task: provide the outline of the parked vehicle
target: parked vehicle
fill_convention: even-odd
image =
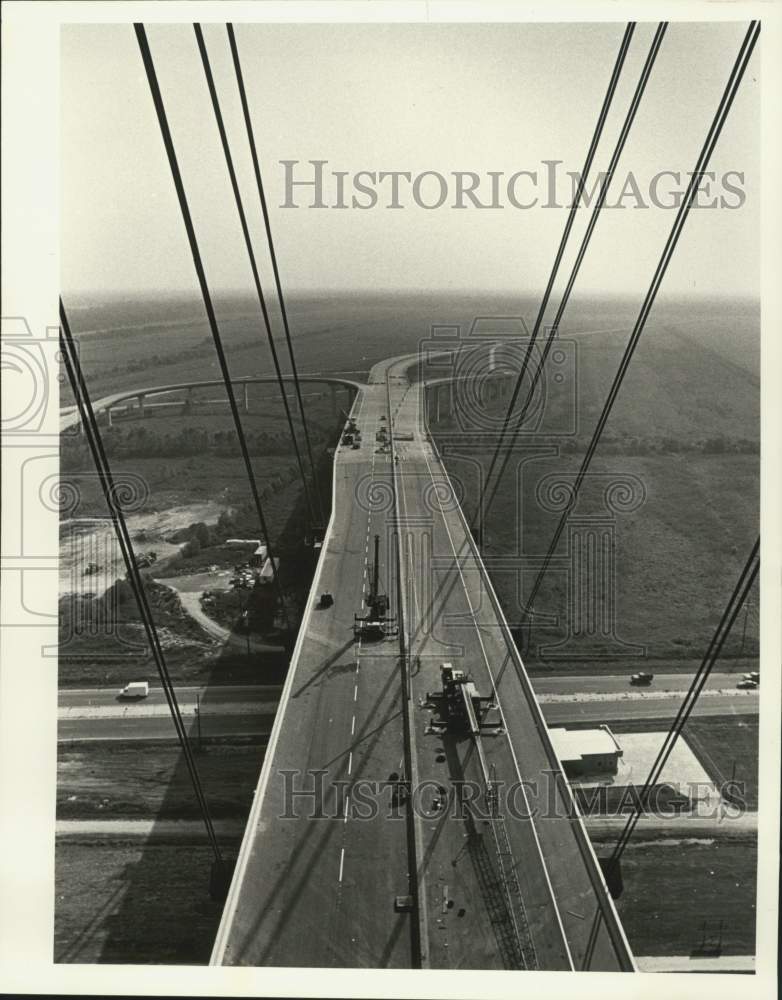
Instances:
[[[319,608],[324,609],[332,606],[334,602],[333,596],[329,593],[322,593],[320,596],[319,605],[318,603]]]
[[[653,680],[654,675],[646,672],[639,672],[632,675],[630,679],[630,684],[637,686],[649,686]]]
[[[119,692],[120,697],[127,698],[142,699],[147,697],[149,693],[149,684],[146,680],[142,682],[131,682],[127,684]]]

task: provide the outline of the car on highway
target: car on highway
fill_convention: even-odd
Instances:
[[[753,672],[743,673],[743,679],[750,680],[754,681],[759,684],[759,671],[751,671]]]
[[[759,687],[758,681],[750,678],[745,677],[738,681],[736,687],[739,689],[755,689]]]
[[[142,682],[131,682],[125,685],[119,692],[119,697],[127,699],[141,699],[146,698],[149,694],[149,684],[146,680]]]
[[[639,672],[631,675],[630,681],[631,685],[638,686],[646,686],[650,685],[653,679],[654,675],[647,672]]]

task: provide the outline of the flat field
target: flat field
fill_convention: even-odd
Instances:
[[[757,848],[754,839],[717,838],[712,841],[673,839],[663,841],[637,839],[624,852],[622,860],[624,891],[618,902],[618,912],[633,952],[638,955],[689,955],[697,953],[702,944],[717,935],[722,921],[722,955],[755,954]],[[611,844],[595,844],[598,854],[610,853]]]
[[[57,817],[61,819],[85,819],[154,818],[158,820],[200,818],[200,812],[192,790],[189,773],[177,743],[148,741],[140,742],[102,741],[96,742],[59,743],[58,750]],[[243,821],[248,814],[264,756],[265,744],[254,739],[206,740],[201,749],[193,742],[197,767],[211,814],[215,819],[234,818]]]
[[[661,320],[654,315],[634,358],[581,491],[535,601],[536,623],[526,655],[531,670],[566,670],[574,664],[590,660],[598,671],[638,659],[696,660],[702,655],[759,530],[759,393],[752,349],[740,358],[737,344],[753,344],[750,319],[736,337],[732,359],[727,356],[725,336],[708,343],[701,316],[697,336],[690,333],[686,311],[677,317],[668,309]],[[484,523],[482,551],[510,623],[525,622],[524,608],[588,444],[627,337],[623,329],[573,337],[574,347],[559,384],[552,378],[530,424],[523,426]],[[431,426],[468,515],[472,517],[484,488],[510,394],[478,399],[457,389],[455,411]],[[722,653],[728,657],[757,656],[759,600],[755,589]],[[727,327],[714,320],[715,331]]]
[[[209,898],[208,891],[212,854],[200,837],[198,842],[145,844],[139,840],[60,839],[56,846],[54,962],[144,964],[207,964],[223,906]]]

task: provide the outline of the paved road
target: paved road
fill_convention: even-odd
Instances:
[[[245,705],[263,702],[277,701],[282,690],[282,685],[266,685],[226,686],[208,685],[204,686],[176,686],[176,694],[180,706],[195,705],[198,698],[204,711],[227,705]],[[119,698],[117,688],[102,688],[60,689],[58,696],[58,706],[61,711],[66,709],[73,713],[85,708],[96,708],[123,705],[131,712],[137,707],[152,705],[167,705],[162,689],[151,685],[147,699],[132,702]]]
[[[626,674],[585,674],[554,677],[532,677],[531,681],[538,696],[563,694],[618,693],[651,697],[663,691],[684,692],[692,678],[692,674],[672,673],[657,673],[651,687],[647,689],[632,688]],[[237,702],[267,700],[270,695],[281,691],[283,686],[245,685],[209,685],[176,687],[179,700],[194,702],[197,693],[203,703]],[[117,701],[117,690],[113,688],[66,688],[60,690],[58,697],[59,706],[110,704]],[[721,672],[712,674],[705,686],[705,690],[736,691],[735,686],[742,672]],[[162,691],[151,685],[150,694],[145,703],[155,702],[166,703]]]
[[[496,609],[480,592],[482,578],[469,545],[463,566],[454,570],[454,551],[466,548],[461,512],[448,502],[445,473],[421,429],[418,400],[399,364],[390,363],[375,368],[354,409],[364,442],[358,451],[337,449],[334,515],[312,593],[332,592],[335,605],[326,611],[310,608],[294,655],[212,959],[221,964],[331,966],[490,968],[535,964],[542,968],[628,968],[632,965],[583,828],[569,820],[553,821],[545,831],[527,820],[500,824],[442,808],[465,779],[483,787],[472,741],[432,735],[420,699],[439,684],[439,662],[447,657],[466,664],[483,690],[491,687],[490,664],[499,665],[494,680],[512,734],[485,739],[488,765],[504,783],[535,777],[552,762],[540,739],[545,727],[529,691],[517,676],[509,632],[497,628]],[[416,667],[404,689],[397,642],[353,643],[352,614],[361,608],[374,533],[380,534],[382,578],[394,599],[394,560],[401,551],[405,621]],[[416,810],[393,811],[382,796],[377,814],[366,808],[360,779],[385,782],[393,771],[408,775],[414,788],[429,781]],[[285,799],[285,771],[322,770],[328,819],[310,819],[311,801]],[[394,423],[399,465],[374,446],[378,427]],[[427,620],[452,624],[456,616],[461,651],[428,630]],[[426,543],[445,566],[443,576],[432,575],[422,558]],[[394,899],[418,889],[418,909],[396,913]],[[500,877],[500,866],[513,867],[520,892]],[[404,724],[407,714],[413,739],[410,759],[405,759]],[[555,796],[570,795],[563,781],[552,790]],[[333,809],[341,781],[347,783],[337,809]]]
[[[384,781],[392,770],[399,770],[403,752],[401,690],[393,642],[370,645],[353,642],[353,615],[361,610],[369,575],[373,534],[382,535],[381,578],[387,586],[390,574],[387,540],[389,458],[377,452],[375,437],[383,416],[382,394],[364,392],[352,408],[364,440],[360,449],[337,448],[334,482],[335,510],[341,511],[330,527],[312,593],[331,592],[336,602],[327,611],[309,607],[286,682],[279,724],[275,729],[259,784],[235,883],[226,908],[220,940],[220,960],[226,964],[309,966],[408,967],[413,966],[415,922],[409,912],[395,912],[394,899],[410,892],[406,821],[403,814],[384,819],[389,804],[375,816],[361,819],[355,791],[362,779]],[[318,772],[323,774],[323,819],[311,819]],[[289,787],[314,793],[288,799]]]
[[[114,689],[83,689],[60,691],[58,736],[60,740],[146,740],[176,738],[162,691],[153,689],[145,702],[121,703]],[[206,688],[186,687],[178,689],[178,699],[183,716],[193,736],[197,734],[195,720],[196,694],[200,701],[202,736],[221,737],[254,735],[269,737],[281,689],[277,686],[227,686]],[[650,693],[636,699],[617,698],[613,700],[541,702],[541,708],[548,726],[580,722],[612,722],[646,719],[672,720],[680,703],[676,698],[658,698]],[[694,711],[695,716],[758,715],[759,697],[756,692],[732,692],[700,699]],[[562,695],[565,691],[557,684],[557,691],[548,694]]]
[[[647,688],[636,688],[629,683],[629,676],[633,671],[617,674],[589,674],[589,667],[585,667],[583,674],[554,677],[544,676],[534,676],[530,678],[538,695],[555,694],[596,693],[624,693],[647,696],[666,691],[685,691],[694,677],[694,672],[676,673],[655,672],[652,684]],[[736,683],[743,675],[743,670],[713,672],[704,686],[704,691],[719,690],[727,690],[736,691]]]
[[[494,717],[504,724],[505,734],[482,740],[489,775],[509,787],[522,788],[522,811],[551,818],[499,821],[477,825],[468,820],[422,823],[422,895],[429,913],[438,917],[428,928],[430,964],[438,968],[462,964],[451,955],[465,955],[465,967],[489,968],[512,964],[514,935],[528,966],[549,969],[589,968],[608,970],[624,969],[628,953],[612,909],[606,898],[584,830],[566,819],[563,798],[570,795],[557,764],[517,652],[486,579],[446,471],[422,429],[422,397],[418,387],[393,378],[398,370],[390,369],[390,387],[399,461],[397,469],[409,644],[416,666],[412,674],[413,742],[419,782],[434,781],[451,790],[467,780],[482,788],[483,774],[472,741],[431,732],[432,714],[424,708],[427,693],[440,687],[440,664],[447,661],[469,672],[481,695],[494,695],[498,706]],[[521,899],[510,893],[502,903],[494,887],[505,853],[510,853]],[[438,906],[446,892],[467,901],[472,914],[469,926]],[[503,910],[514,918],[514,934],[502,934]],[[560,802],[561,809],[546,809],[542,794]],[[490,861],[494,876],[481,870]]]
[[[175,383],[124,390],[98,399],[93,402],[93,409],[97,416],[107,409],[126,401],[130,401],[141,396],[153,396],[192,389],[203,388],[225,387],[222,380],[209,380],[180,383]],[[361,388],[362,383],[337,376],[299,373],[298,382],[311,383],[327,383],[357,391]],[[60,429],[61,433],[81,422],[75,406],[68,406],[60,409]],[[248,376],[243,378],[233,379],[232,383],[235,389],[249,384],[278,384],[277,376]],[[283,381],[294,382],[293,375],[282,375]]]
[[[59,742],[80,741],[139,741],[177,739],[176,731],[168,715],[140,717],[60,719],[58,723],[58,738]],[[226,714],[202,715],[200,734],[205,738],[240,736],[269,737],[274,721],[274,713],[247,712]],[[199,730],[194,714],[182,712],[190,736],[195,741],[198,737]]]

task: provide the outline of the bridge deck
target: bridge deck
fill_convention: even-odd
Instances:
[[[410,358],[377,365],[353,409],[363,440],[360,450],[338,448],[335,460],[334,512],[273,732],[212,958],[214,964],[453,968],[634,969],[632,958],[547,736],[544,722],[443,468],[423,429],[419,390],[404,377]],[[421,704],[440,683],[439,666],[445,659],[469,672],[481,694],[495,693],[505,731],[482,740],[487,763],[500,787],[500,818],[485,816],[482,773],[472,740],[431,732],[431,712]],[[411,669],[406,691],[396,641],[353,643],[352,623],[366,587],[374,533],[381,535],[381,572],[395,612],[402,612]],[[377,788],[395,772],[410,777],[414,793],[408,807],[392,807],[390,789]],[[394,443],[398,462],[377,451],[376,431],[390,419],[401,438]],[[322,818],[313,818],[313,795],[290,797],[290,790],[312,789],[322,781]],[[410,912],[396,912],[395,897],[416,894],[418,905]],[[402,609],[395,607],[396,554],[401,553]],[[317,595],[325,591],[335,596],[331,609],[315,609]],[[410,758],[405,761],[404,708],[410,715]],[[476,800],[472,809],[457,808],[458,790]]]

